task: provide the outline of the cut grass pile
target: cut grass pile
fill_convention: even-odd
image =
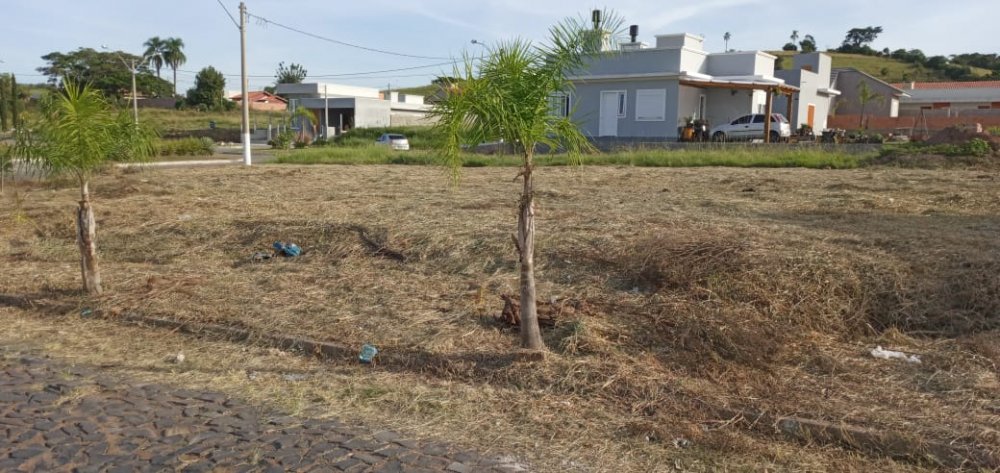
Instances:
[[[772,147],[757,149],[751,146],[732,146],[728,147],[711,147],[674,150],[647,150],[623,151],[583,155],[576,159],[562,154],[537,156],[537,164],[544,166],[566,166],[575,164],[650,167],[691,167],[714,166],[737,167],[791,167],[845,169],[861,167],[877,153],[856,153],[818,148],[798,147],[779,149]],[[278,153],[276,162],[284,164],[383,164],[438,165],[442,162],[437,152],[423,150],[395,151],[383,146],[370,145],[363,147],[327,147],[296,150]],[[520,158],[515,155],[489,155],[468,153],[463,156],[463,167],[507,167],[520,165]]]
[[[95,300],[81,297],[72,218],[77,191],[70,182],[21,186],[22,215],[12,218],[9,194],[0,205],[0,313],[15,326],[0,341],[31,337],[50,350],[96,364],[109,357],[146,376],[210,384],[296,413],[337,415],[527,458],[537,471],[653,471],[667,464],[686,470],[928,471],[934,461],[913,464],[826,446],[789,442],[766,427],[750,431],[712,407],[750,409],[865,427],[997,453],[1000,347],[1000,195],[994,175],[978,171],[754,169],[663,169],[617,166],[548,168],[538,172],[537,278],[543,303],[571,302],[576,309],[543,333],[552,353],[542,362],[513,362],[517,332],[492,320],[502,307],[501,294],[517,294],[517,267],[510,241],[518,196],[513,169],[466,169],[457,188],[440,168],[388,166],[273,166],[252,168],[176,169],[104,176],[92,182],[106,295]],[[315,339],[355,347],[374,342],[388,361],[373,368],[288,359],[268,350],[186,339],[174,334],[79,319],[83,306],[107,315],[134,313]],[[301,245],[303,256],[252,264],[249,256],[279,240]],[[876,345],[920,355],[921,364],[874,359],[867,352]],[[157,375],[162,359],[183,345],[194,365]],[[378,256],[360,236],[362,228],[367,239],[407,256],[404,261]],[[282,370],[299,370],[311,376],[301,383],[282,380]],[[247,380],[246,369],[267,373],[258,381]]]

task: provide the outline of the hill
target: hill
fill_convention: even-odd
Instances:
[[[436,84],[427,84],[427,85],[403,88],[397,89],[399,93],[407,94],[420,95],[425,97],[430,96],[437,92],[440,88],[440,86]]]
[[[833,68],[854,68],[890,83],[913,81],[952,81],[942,71],[931,69],[907,62],[883,56],[872,56],[831,52],[826,52],[833,58]],[[792,57],[797,52],[791,51],[768,51],[779,57],[777,68],[782,69],[788,69],[792,67]],[[984,78],[990,74],[990,70],[972,67],[973,73]]]

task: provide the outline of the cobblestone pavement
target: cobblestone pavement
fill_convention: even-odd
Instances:
[[[191,391],[154,384],[126,384],[91,370],[64,366],[49,360],[6,353],[0,347],[0,471],[130,472],[139,471],[227,472],[272,471],[420,472],[524,472],[523,467],[499,458],[490,459],[468,451],[460,451],[444,445],[406,440],[393,432],[368,430],[329,420],[315,420],[269,415],[220,393]]]

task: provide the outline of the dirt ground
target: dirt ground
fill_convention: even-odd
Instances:
[[[77,193],[71,182],[25,184],[0,198],[0,313],[9,329],[0,332],[0,343],[37,348],[62,358],[166,381],[223,389],[258,403],[309,415],[349,418],[492,452],[512,452],[540,471],[921,471],[954,466],[929,457],[891,458],[855,445],[789,437],[734,412],[792,416],[892,433],[920,442],[947,444],[978,459],[1000,452],[1000,189],[995,172],[875,168],[847,171],[786,169],[543,168],[538,174],[537,278],[541,303],[556,313],[556,325],[543,331],[550,353],[543,361],[516,361],[517,330],[494,320],[503,307],[502,294],[516,294],[517,268],[511,241],[519,188],[510,169],[468,169],[455,187],[443,169],[413,166],[273,166],[117,171],[92,183],[105,295],[93,300],[81,295],[72,217]],[[254,344],[215,341],[121,323],[118,319],[132,314],[237,327],[255,333],[302,337],[353,347],[372,342],[384,353],[384,362],[371,368],[336,360],[314,360]],[[300,258],[251,261],[275,241],[294,242],[304,249]],[[873,358],[868,352],[877,345],[919,356],[921,363]],[[163,361],[180,350],[190,360],[179,366]]]

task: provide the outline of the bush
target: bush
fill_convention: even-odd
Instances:
[[[983,157],[992,153],[992,148],[988,142],[980,138],[973,138],[963,145],[965,153],[970,156]]]
[[[214,142],[209,138],[203,137],[201,138],[188,138],[161,140],[157,142],[157,154],[161,156],[186,156],[209,155],[214,154]]]
[[[285,131],[273,137],[269,144],[273,149],[290,149],[295,138],[294,134],[290,131]]]

